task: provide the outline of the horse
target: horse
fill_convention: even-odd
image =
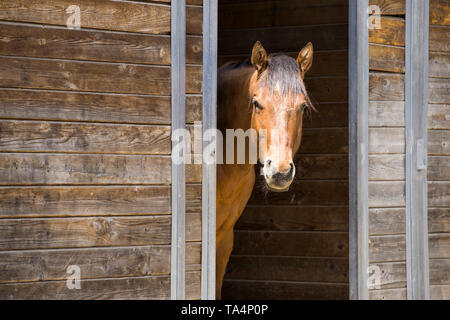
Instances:
[[[267,189],[273,192],[284,192],[288,190],[295,176],[295,167],[293,158],[301,143],[302,124],[303,114],[307,111],[315,110],[305,88],[303,78],[312,65],[313,47],[310,42],[300,51],[296,59],[284,54],[268,54],[258,40],[253,47],[250,61],[227,63],[218,69],[217,126],[225,138],[227,129],[241,129],[245,131],[252,129],[257,132],[277,130],[277,135],[271,134],[264,136],[265,148],[259,148],[258,156]],[[242,214],[255,186],[255,164],[250,162],[249,149],[246,145],[245,163],[217,163],[216,215],[216,298],[220,299],[224,275],[233,248],[234,226]],[[262,136],[258,133],[258,141],[261,142]]]

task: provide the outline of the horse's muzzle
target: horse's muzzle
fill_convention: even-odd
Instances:
[[[270,191],[277,192],[284,192],[288,191],[291,184],[294,178],[295,174],[295,167],[293,163],[294,162],[290,162],[288,168],[284,169],[285,170],[280,171],[274,166],[272,164],[271,160],[266,160],[263,171],[266,182],[268,187]]]

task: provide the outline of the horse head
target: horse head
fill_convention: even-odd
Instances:
[[[271,191],[280,192],[287,191],[295,176],[295,167],[293,158],[301,143],[302,124],[303,114],[308,110],[314,109],[306,91],[303,80],[305,74],[312,65],[313,47],[309,42],[299,53],[297,59],[281,54],[268,55],[259,41],[253,46],[251,61],[255,71],[250,80],[249,92],[252,110],[251,127],[259,133],[259,160],[263,167],[263,173],[268,187]]]

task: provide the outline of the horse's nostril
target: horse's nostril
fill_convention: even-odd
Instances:
[[[270,159],[266,161],[268,167],[269,166],[270,166],[272,162]]]

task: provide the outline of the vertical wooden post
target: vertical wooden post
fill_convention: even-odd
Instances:
[[[349,266],[350,288],[350,299],[369,299],[367,280],[368,276],[368,108],[369,76],[368,30],[368,0],[349,0]]]
[[[201,299],[206,300],[211,300],[215,299],[215,276],[216,234],[216,168],[215,163],[209,164],[203,161],[202,168],[202,244]],[[217,128],[217,36],[218,5],[217,0],[207,0],[203,2],[203,114],[203,134],[208,130]],[[204,141],[203,146],[204,151],[209,142]]]
[[[406,66],[405,85],[406,172],[406,223],[407,283],[407,299],[429,299],[429,264],[428,241],[427,206],[427,119],[428,97],[428,44],[429,22],[429,0],[406,0],[406,38],[405,61]]]
[[[172,138],[175,130],[180,129],[185,129],[185,99],[185,86],[186,79],[185,75],[186,33],[185,27],[186,23],[185,8],[185,0],[178,0],[171,3],[171,112]],[[180,164],[172,162],[172,176],[171,180],[172,186],[172,231],[171,254],[171,298],[181,300],[185,298],[185,187],[185,166],[184,162]]]

